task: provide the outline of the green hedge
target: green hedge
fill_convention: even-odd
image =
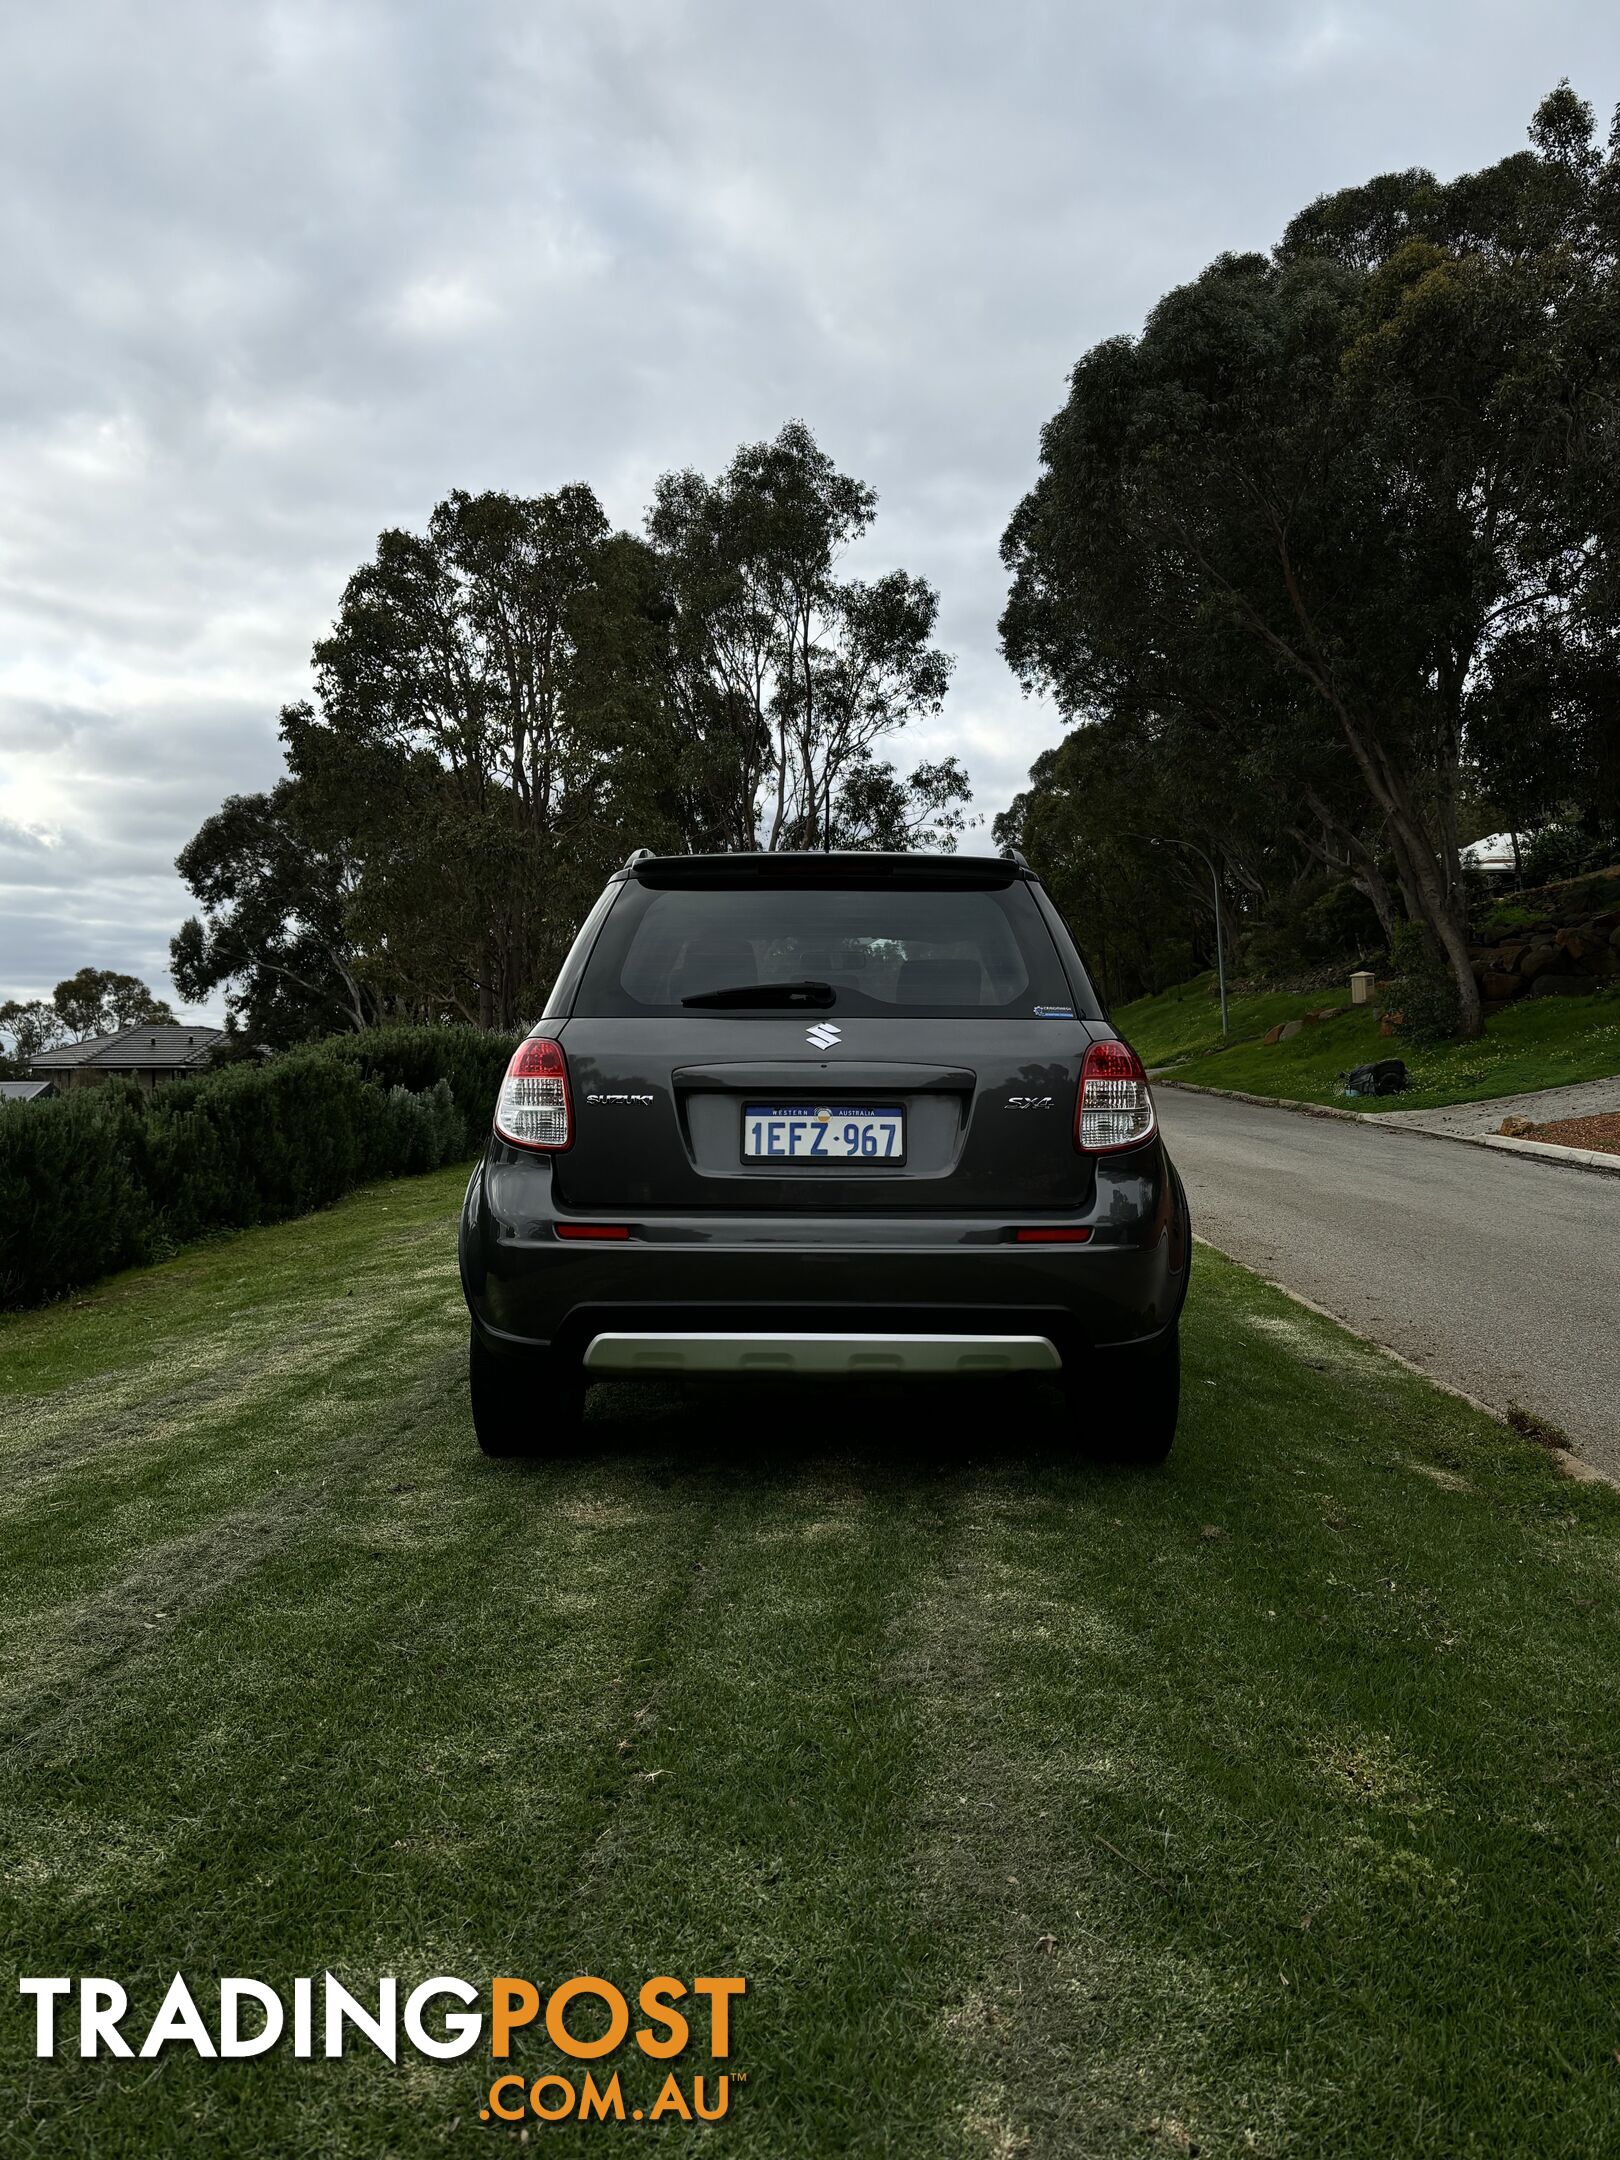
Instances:
[[[469,1154],[481,1140],[514,1042],[462,1028],[399,1029],[338,1038],[258,1064],[245,1064],[147,1092],[120,1081],[0,1111],[0,1308],[37,1303],[124,1267],[151,1259],[206,1231],[279,1220],[328,1204],[365,1179],[422,1173]]]
[[[329,1040],[321,1046],[325,1052],[356,1065],[368,1080],[421,1093],[442,1081],[448,1085],[456,1107],[471,1129],[480,1134],[490,1123],[498,1090],[519,1038],[488,1034],[472,1027],[384,1027]]]

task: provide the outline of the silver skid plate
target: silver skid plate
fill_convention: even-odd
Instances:
[[[930,1374],[996,1374],[1058,1371],[1062,1363],[1054,1344],[1043,1336],[845,1333],[612,1332],[594,1336],[584,1356],[584,1368],[592,1374],[696,1374],[770,1372],[813,1375]]]

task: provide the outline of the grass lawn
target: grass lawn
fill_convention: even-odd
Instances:
[[[1274,1024],[1339,1001],[1333,993],[1271,994],[1230,1000],[1231,1048],[1221,1050],[1219,1005],[1207,977],[1115,1010],[1110,1019],[1150,1066],[1172,1065],[1175,1078],[1202,1085],[1376,1111],[1427,1107],[1492,1098],[1620,1073],[1620,992],[1610,991],[1584,999],[1528,999],[1488,1013],[1486,1036],[1481,1041],[1425,1048],[1381,1036],[1372,1011],[1349,1010],[1333,1021],[1307,1027],[1291,1041],[1266,1046],[1260,1039]],[[1356,1065],[1392,1055],[1406,1061],[1413,1087],[1402,1096],[1354,1104],[1339,1093],[1338,1075]]]
[[[1066,1452],[1048,1394],[881,1396],[598,1392],[586,1447],[539,1467],[482,1462],[468,1432],[452,1236],[459,1175],[366,1189],[326,1214],[221,1242],[0,1328],[0,2111],[7,2155],[411,2155],[486,2150],[487,2057],[388,2064],[362,2042],[343,2062],[34,2059],[16,1973],[118,1976],[146,2024],[170,1975],[250,1974],[279,1983],[330,1967],[363,1995],[377,1976],[746,1974],[732,2065],[748,2077],[718,2128],[658,2124],[657,2150],[751,2156],[1278,2155],[1592,2155],[1620,2141],[1620,1687],[1620,1494],[1564,1480],[1548,1457],[1202,1250],[1187,1318],[1186,1417],[1170,1468],[1148,1476],[1086,1469]],[[638,2132],[574,2125],[544,2133],[546,2150],[595,2153]],[[628,2099],[649,2084],[635,2050],[620,2059]]]

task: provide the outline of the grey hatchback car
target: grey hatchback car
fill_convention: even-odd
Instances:
[[[818,1378],[1050,1376],[1054,1411],[1077,1448],[1104,1459],[1160,1463],[1172,1446],[1179,1400],[1178,1327],[1191,1254],[1186,1195],[1164,1148],[1142,1063],[1106,1023],[1061,915],[1021,859],[853,853],[660,857],[640,851],[611,880],[579,932],[536,1028],[512,1058],[460,1223],[460,1270],[471,1317],[470,1393],[478,1443],[488,1455],[543,1454],[577,1432],[587,1384],[596,1379],[743,1375]]]

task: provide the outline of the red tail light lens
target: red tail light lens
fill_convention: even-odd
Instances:
[[[1098,1153],[1137,1146],[1152,1136],[1156,1128],[1156,1115],[1144,1068],[1134,1049],[1118,1039],[1093,1043],[1085,1054],[1077,1097],[1075,1142],[1079,1151]]]
[[[628,1226],[592,1224],[569,1224],[559,1223],[554,1226],[556,1237],[566,1241],[622,1242],[629,1240],[630,1232]]]
[[[1042,1227],[1019,1227],[1015,1232],[1015,1242],[1027,1244],[1066,1243],[1084,1243],[1090,1240],[1092,1233],[1089,1226]]]
[[[510,1062],[497,1101],[494,1122],[496,1133],[514,1145],[539,1150],[562,1151],[571,1145],[571,1106],[566,1063],[560,1045],[551,1039],[531,1038],[520,1045]]]

